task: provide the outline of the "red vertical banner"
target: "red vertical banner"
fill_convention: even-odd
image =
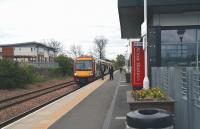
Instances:
[[[142,89],[143,87],[144,71],[144,51],[142,47],[142,43],[140,42],[132,42],[132,61],[131,59],[132,65],[132,83],[131,81],[133,88],[134,89]]]

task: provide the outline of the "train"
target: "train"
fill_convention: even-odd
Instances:
[[[109,66],[113,64],[111,62],[107,60],[97,59],[91,56],[79,56],[81,57],[77,57],[74,61],[74,79],[77,83],[82,84],[88,83],[93,81],[99,77],[101,76],[101,70],[103,70],[105,74],[108,73],[109,69]]]

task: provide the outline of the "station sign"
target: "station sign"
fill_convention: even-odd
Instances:
[[[144,53],[142,42],[132,42],[132,60],[131,58],[132,66],[132,75],[131,80],[133,81],[131,81],[133,89],[142,89],[143,87],[144,71]]]

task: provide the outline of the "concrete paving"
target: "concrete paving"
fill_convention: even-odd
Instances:
[[[116,101],[112,116],[112,119],[109,129],[125,129],[125,125],[126,113],[128,113],[130,111],[126,100],[126,91],[131,89],[129,85],[128,87],[128,84],[123,82],[121,82],[119,88],[118,94],[117,97],[117,101]]]
[[[48,128],[51,129],[124,129],[125,127],[125,118],[126,114],[129,110],[128,106],[126,102],[126,92],[129,88],[127,83],[125,83],[125,80],[124,75],[118,73],[114,76],[114,80],[108,81],[91,94],[74,108],[69,112],[64,115],[63,117],[56,121],[53,125]]]

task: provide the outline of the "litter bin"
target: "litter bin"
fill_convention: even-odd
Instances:
[[[130,83],[130,73],[127,73],[125,74],[126,78],[126,82],[129,83]]]
[[[174,126],[174,122],[173,115],[166,111],[161,109],[140,109],[138,110],[132,111],[128,113],[127,112],[126,119],[126,129],[174,129],[173,124]]]

